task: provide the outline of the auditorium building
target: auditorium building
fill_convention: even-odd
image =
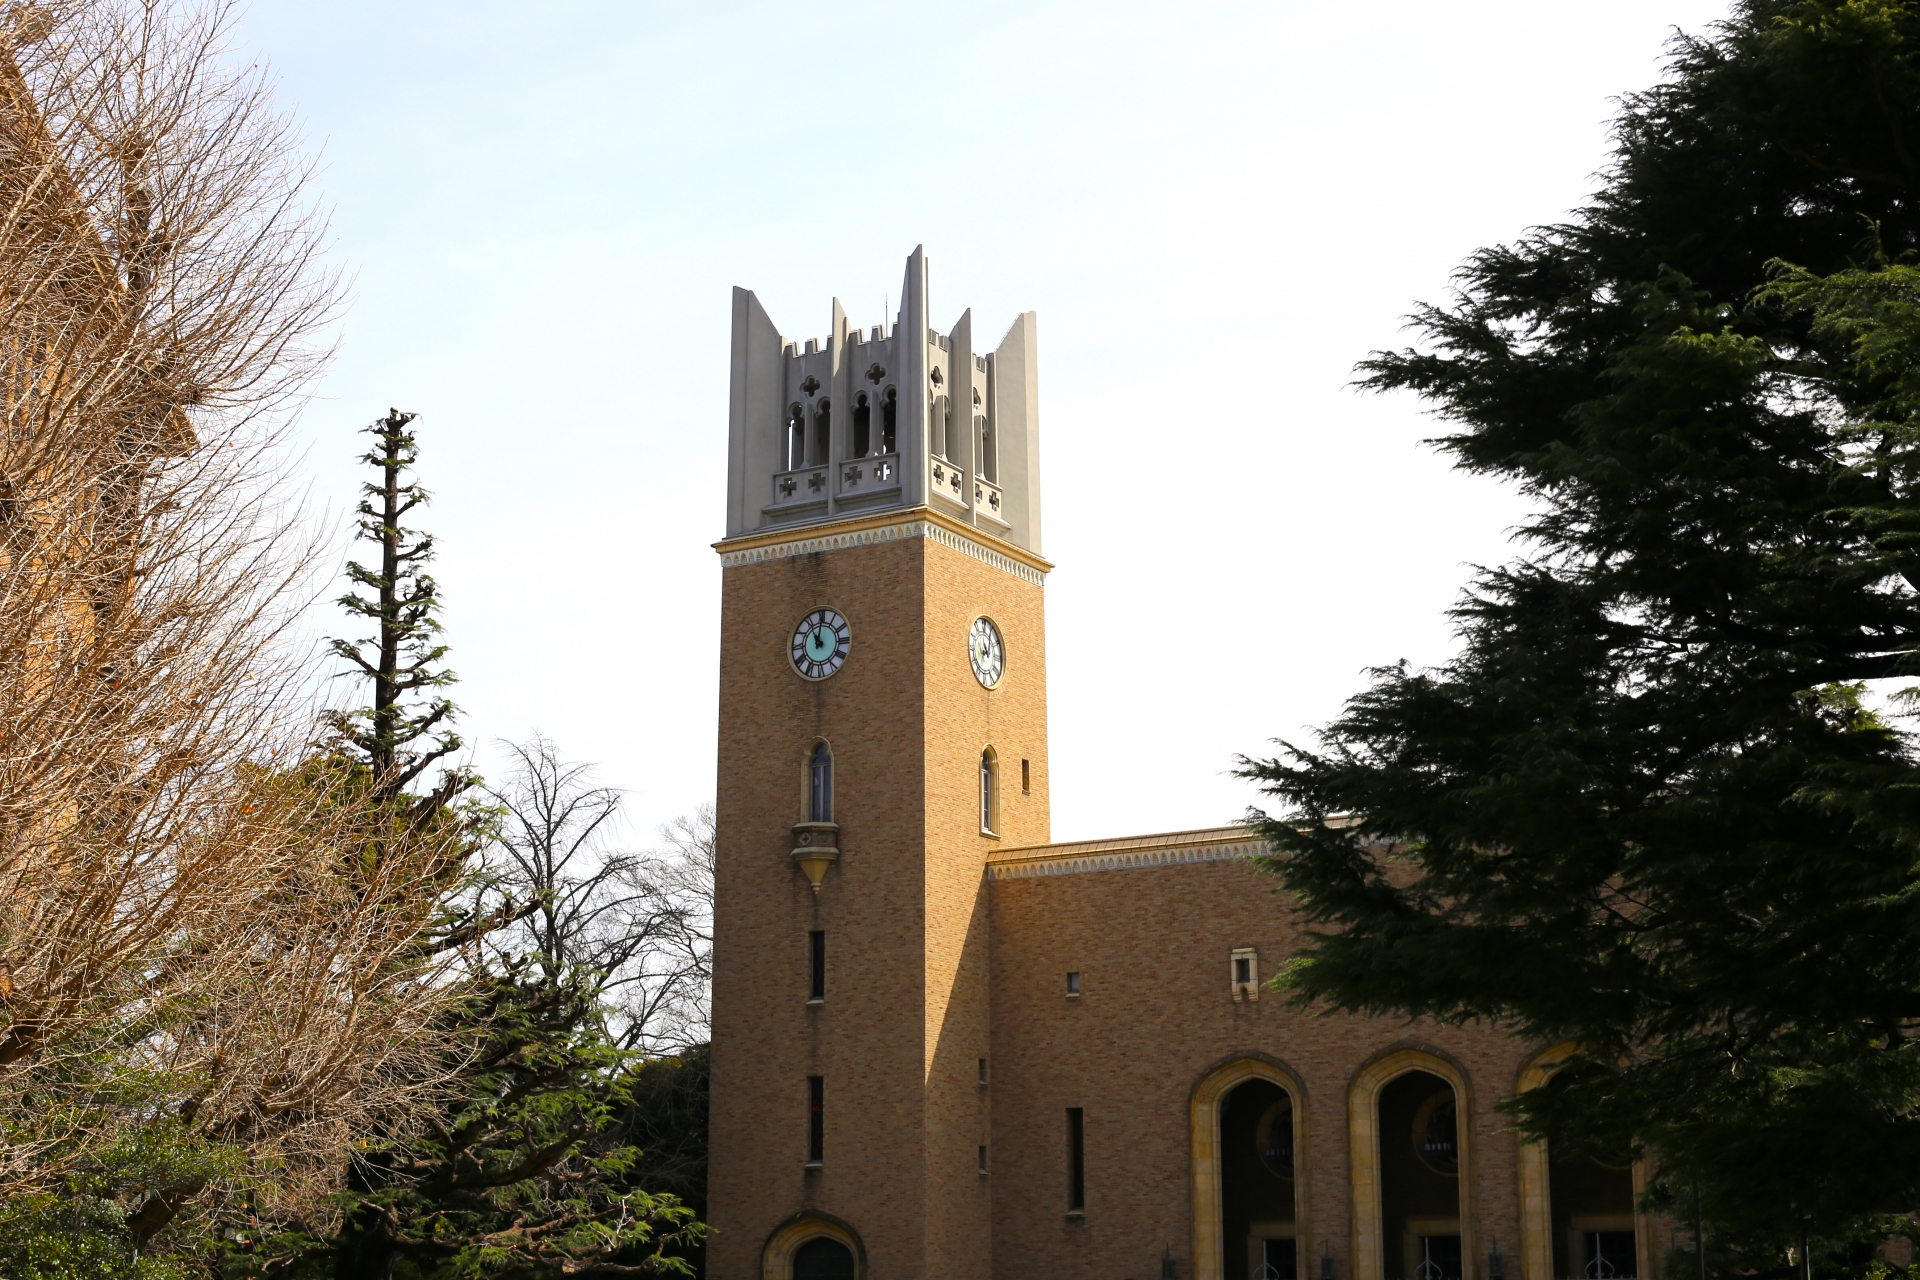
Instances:
[[[1519,1141],[1494,1106],[1517,1091],[1548,1086],[1568,1047],[1520,1043],[1494,1029],[1305,1013],[1261,986],[1295,948],[1294,923],[1248,832],[1235,827],[1051,843],[1036,316],[1024,313],[989,347],[966,313],[944,334],[929,326],[927,260],[914,251],[893,325],[854,330],[836,301],[825,338],[785,338],[750,291],[734,292],[720,690],[708,1268],[714,1280],[1541,1280],[1654,1276],[1676,1228],[1635,1212],[1640,1170]]]

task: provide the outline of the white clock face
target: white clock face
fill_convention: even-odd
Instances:
[[[825,680],[840,670],[850,649],[850,630],[846,619],[832,608],[821,608],[809,613],[799,621],[792,634],[790,654],[794,669],[808,680]]]
[[[1002,638],[996,626],[989,618],[982,616],[973,622],[969,635],[969,654],[972,670],[981,684],[990,689],[998,685],[1004,671],[1005,655]]]

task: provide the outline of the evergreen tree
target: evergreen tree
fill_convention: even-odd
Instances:
[[[366,429],[379,443],[360,460],[380,471],[380,480],[363,485],[357,523],[358,537],[378,547],[378,567],[348,562],[348,578],[370,595],[349,592],[338,601],[347,612],[373,622],[374,635],[358,640],[332,639],[331,648],[371,685],[371,706],[333,717],[342,741],[369,770],[376,797],[397,802],[430,767],[457,751],[463,743],[451,726],[457,708],[440,691],[458,679],[441,664],[447,651],[437,616],[440,602],[435,581],[425,570],[435,554],[433,536],[405,526],[401,521],[430,500],[422,485],[402,478],[418,461],[418,444],[409,427],[417,415],[393,410]],[[429,794],[410,798],[405,808],[417,822],[437,813],[477,780],[462,769],[447,769]]]
[[[704,1229],[682,1197],[704,1198],[705,1055],[702,1047],[679,1057],[647,1058],[625,1044],[659,1040],[659,1032],[635,1036],[633,1002],[619,997],[636,984],[655,994],[643,1003],[671,1022],[672,984],[685,967],[670,959],[700,927],[701,900],[684,901],[671,867],[614,849],[605,842],[621,803],[617,790],[593,785],[584,767],[563,763],[548,741],[515,748],[519,767],[504,790],[487,792],[497,815],[486,881],[509,905],[490,911],[476,900],[467,917],[489,921],[458,1010],[443,1101],[415,1133],[370,1136],[356,1156],[346,1228],[331,1242],[286,1241],[287,1275],[354,1280],[459,1280],[470,1275],[542,1280],[550,1277],[691,1274]]]
[[[423,1134],[372,1151],[359,1162],[349,1226],[330,1250],[335,1280],[454,1280],[479,1275],[524,1280],[651,1274],[693,1274],[685,1256],[701,1235],[692,1210],[655,1184],[641,1148],[624,1139],[635,1126],[636,1090],[648,1068],[608,1039],[591,1004],[591,983],[549,978],[533,956],[500,966],[474,983],[461,1019],[482,1032],[473,1055],[448,1062],[460,1090],[429,1122]],[[326,1275],[324,1255],[314,1255],[305,1274]]]
[[[1454,613],[1463,648],[1439,669],[1382,668],[1313,746],[1242,765],[1285,809],[1259,822],[1314,937],[1285,977],[1300,999],[1374,1013],[1496,1020],[1522,1038],[1581,1047],[1567,1082],[1514,1105],[1525,1128],[1567,1148],[1656,1151],[1655,1201],[1690,1217],[1697,1193],[1729,1268],[1772,1274],[1805,1230],[1834,1252],[1892,1229],[1882,1213],[1920,1204],[1920,773],[1911,737],[1867,709],[1866,681],[1888,691],[1920,667],[1920,275],[1920,4],[1912,0],[1743,0],[1708,36],[1676,38],[1666,80],[1625,100],[1604,185],[1572,219],[1471,257],[1450,303],[1418,311],[1419,348],[1375,355],[1362,368],[1369,387],[1418,391],[1453,429],[1436,443],[1464,469],[1509,479],[1538,503],[1515,564],[1479,571]]]

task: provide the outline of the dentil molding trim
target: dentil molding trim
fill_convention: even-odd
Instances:
[[[776,533],[766,531],[714,544],[726,569],[850,547],[918,538],[934,541],[1038,586],[1052,565],[1038,557],[1017,559],[978,540],[987,536],[941,518],[924,507],[903,518],[899,516]]]
[[[1271,851],[1264,842],[1236,831],[1233,837],[1209,840],[1193,840],[1194,833],[1179,833],[1164,842],[1138,838],[1111,842],[1089,842],[1095,844],[1126,844],[1133,847],[1079,850],[1073,845],[1056,846],[1057,852],[1044,847],[1010,852],[1012,856],[1000,855],[987,864],[986,873],[991,881],[1222,861],[1267,856]]]

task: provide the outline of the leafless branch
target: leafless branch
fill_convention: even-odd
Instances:
[[[0,1001],[0,1196],[48,1186],[131,1133],[161,1121],[235,1153],[262,1202],[313,1205],[334,1184],[348,1133],[403,1116],[410,1094],[430,1082],[431,1036],[450,960],[417,954],[468,848],[457,823],[390,837],[348,772],[312,758],[306,660],[288,641],[317,548],[280,475],[280,434],[327,353],[319,338],[340,297],[337,280],[318,263],[323,235],[291,124],[274,110],[262,69],[229,58],[227,5],[74,0],[53,6],[0,6]],[[206,1185],[153,1187],[133,1217],[139,1237],[157,1230]]]

